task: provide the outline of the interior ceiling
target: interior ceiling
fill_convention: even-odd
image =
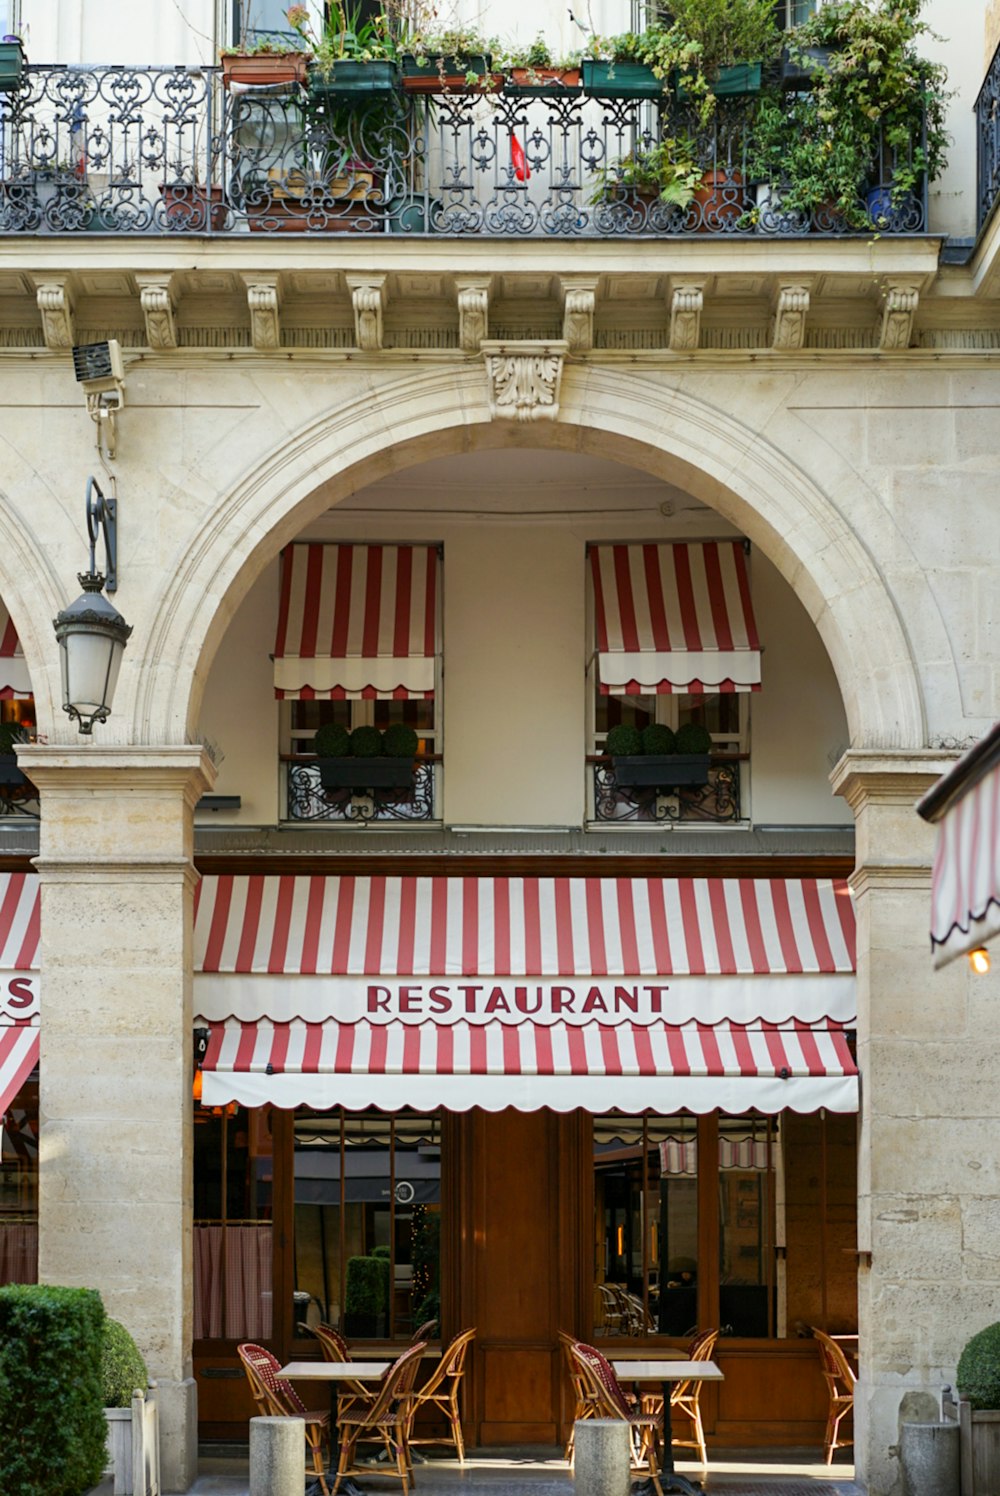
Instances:
[[[666,517],[696,515],[702,523],[713,512],[685,491],[626,465],[577,453],[506,448],[451,455],[423,462],[370,485],[347,498],[329,512],[339,515],[355,512],[485,513],[523,515],[648,512]],[[714,523],[728,529],[721,517],[713,515]]]

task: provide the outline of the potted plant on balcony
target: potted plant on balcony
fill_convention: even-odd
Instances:
[[[291,6],[287,12],[288,21],[311,53],[308,75],[309,91],[314,96],[359,96],[363,99],[394,94],[399,82],[399,69],[396,57],[396,43],[385,12],[366,20],[360,1],[353,5],[347,0],[332,0],[321,36],[317,38],[312,32],[309,10],[302,3]]]
[[[403,724],[393,724],[383,733],[373,726],[360,726],[349,732],[338,724],[325,724],[316,734],[315,749],[319,762],[321,785],[328,790],[408,789],[412,787],[414,766],[418,745],[417,733]]]
[[[517,97],[552,96],[579,92],[581,79],[580,57],[578,53],[554,62],[551,51],[544,37],[540,33],[529,46],[514,46],[502,52],[497,61],[505,76],[504,91]]]
[[[647,216],[659,207],[671,210],[668,216],[676,218],[675,228],[682,226],[682,215],[692,202],[702,179],[702,169],[696,158],[696,147],[688,137],[666,137],[658,142],[637,146],[623,156],[596,171],[590,203],[614,210],[623,208],[633,213],[641,212]]]
[[[230,90],[235,83],[241,90],[290,88],[306,83],[308,52],[289,45],[288,38],[278,34],[264,35],[250,40],[251,0],[238,0],[238,43],[220,50],[223,85]]]
[[[764,66],[779,56],[782,35],[776,25],[773,0],[671,0],[668,25],[652,27],[638,37],[637,55],[665,85],[674,87],[678,100],[690,102],[702,124],[709,122],[718,98],[751,94],[760,90]]]
[[[655,72],[647,57],[647,33],[642,34],[630,32],[607,38],[591,34],[586,55],[580,64],[584,94],[603,99],[623,99],[654,98],[664,93],[667,86],[664,76]]]
[[[0,93],[8,93],[20,87],[27,61],[21,40],[16,34],[6,34],[0,40]]]
[[[666,725],[653,723],[640,730],[622,723],[608,731],[605,747],[612,760],[616,780],[619,786],[664,789],[708,783],[711,740],[707,730],[694,723],[684,724],[676,734]]]
[[[460,28],[438,33],[412,34],[407,38],[401,61],[403,86],[406,91],[424,93],[486,91],[500,89],[503,81],[502,75],[492,72],[492,53],[499,49],[496,43],[485,39],[480,32],[472,28]]]

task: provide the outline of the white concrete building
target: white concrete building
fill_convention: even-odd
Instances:
[[[657,98],[609,99],[595,83],[551,97],[393,91],[364,118],[297,85],[226,92],[214,67],[233,20],[217,0],[148,8],[21,1],[28,70],[0,99],[0,577],[4,718],[27,729],[3,803],[0,1277],[93,1285],[136,1337],[159,1384],[166,1490],[188,1489],[199,1437],[237,1436],[250,1410],[235,1345],[262,1340],[283,1360],[309,1349],[304,1323],[405,1340],[423,1317],[479,1330],[463,1408],[469,1443],[559,1442],[572,1415],[555,1335],[675,1337],[713,1326],[726,1381],[703,1402],[709,1445],[821,1443],[827,1405],[809,1325],[860,1337],[854,1458],[869,1492],[894,1492],[899,1410],[939,1396],[969,1335],[999,1316],[996,979],[928,962],[931,833],[914,802],[998,716],[1000,275],[994,123],[972,105],[998,88],[996,6],[927,4],[928,52],[949,68],[949,167],[888,202],[899,146],[852,223],[827,202],[796,223],[755,196],[745,99],[723,100],[696,150],[700,194],[679,207],[629,195],[626,170],[673,126]],[[132,627],[109,719],[86,738],[64,712],[52,618],[71,601],[86,553],[82,501],[88,474],[118,503],[118,609]],[[326,725],[414,728],[417,761],[390,785],[323,786],[312,738]],[[712,761],[693,785],[669,764],[638,785],[604,742],[615,724],[707,727]],[[71,350],[110,341],[121,346],[124,404],[92,423]],[[360,1324],[348,1263],[382,1248],[392,1264],[377,1322]],[[618,33],[634,22],[627,0],[600,0],[594,28]],[[555,5],[542,18],[555,51],[585,45]],[[500,29],[531,38],[541,10],[511,3]]]

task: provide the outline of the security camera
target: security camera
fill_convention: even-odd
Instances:
[[[117,433],[115,427],[115,417],[124,405],[124,370],[120,345],[115,339],[104,342],[75,346],[72,353],[76,381],[83,385],[89,414],[98,426],[98,446],[100,451],[106,446],[109,457],[114,458],[117,448]]]

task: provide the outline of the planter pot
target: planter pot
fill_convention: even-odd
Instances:
[[[410,789],[413,782],[414,758],[374,757],[368,759],[351,757],[319,758],[320,777],[323,788],[336,790],[351,789],[363,790],[380,789]]]
[[[0,41],[0,92],[9,92],[19,87],[24,73],[26,59],[21,43],[17,41]]]
[[[399,68],[395,62],[383,59],[368,61],[362,61],[341,59],[334,63],[328,72],[320,72],[314,67],[308,71],[308,85],[310,94],[318,100],[326,96],[363,95],[389,95],[397,90],[400,79]]]
[[[186,183],[163,183],[159,189],[164,207],[163,221],[168,230],[175,231],[201,232],[209,228],[214,232],[223,230],[226,224],[227,208],[223,195],[223,188],[218,185],[207,187]]]
[[[810,214],[801,210],[784,209],[780,187],[767,183],[759,183],[756,189],[757,232],[766,235],[800,236],[810,233]]]
[[[114,1496],[128,1496],[133,1490],[132,1409],[128,1408],[104,1408],[107,1425],[107,1462],[104,1474],[114,1476]]]
[[[891,228],[893,223],[894,211],[891,186],[879,185],[868,190],[865,197],[866,206],[873,229],[884,231]]]
[[[800,90],[811,89],[818,74],[828,70],[831,57],[834,55],[833,49],[824,47],[811,47],[804,50],[804,54],[801,60],[793,60],[786,49],[783,51],[780,64],[780,78],[782,86],[787,89]]]
[[[721,68],[711,86],[711,93],[717,97],[735,97],[752,94],[759,92],[762,84],[762,65],[758,63],[740,63]],[[675,88],[678,99],[683,100],[688,97],[688,90],[675,79]]]
[[[521,67],[512,69],[505,83],[504,92],[517,97],[536,97],[575,96],[581,92],[581,71],[579,67],[571,68],[543,67]]]
[[[709,755],[673,755],[613,756],[612,761],[617,783],[625,787],[669,788],[707,784],[709,777]]]
[[[262,53],[250,55],[235,54],[223,55],[221,61],[223,84],[228,89],[235,83],[246,89],[288,87],[306,83],[308,62],[306,54],[294,52],[284,53]]]
[[[627,99],[659,96],[664,90],[663,81],[655,76],[651,68],[644,64],[633,62],[609,62],[592,59],[584,59],[581,65],[583,89],[585,93],[598,98]]]
[[[1000,1487],[1000,1410],[973,1411],[966,1400],[955,1401],[950,1389],[946,1388],[942,1400],[942,1414],[945,1420],[959,1423],[960,1432],[960,1482],[961,1496],[992,1496]]]
[[[491,73],[491,57],[487,54],[471,54],[463,56],[428,57],[425,62],[419,62],[414,54],[405,54],[402,59],[402,85],[406,92],[429,93],[482,91],[501,88],[503,75]],[[466,81],[469,74],[476,74],[477,82],[473,85]]]
[[[275,182],[256,195],[250,194],[245,205],[250,231],[255,232],[317,232],[330,233],[354,231],[356,225],[374,226],[380,222],[385,207],[373,172],[359,169],[349,177],[335,178],[326,183],[306,184],[293,192]]]
[[[747,206],[742,177],[739,172],[720,169],[706,172],[702,178],[702,184],[695,192],[693,201],[698,212],[697,232],[721,232],[732,231],[746,210]]]

